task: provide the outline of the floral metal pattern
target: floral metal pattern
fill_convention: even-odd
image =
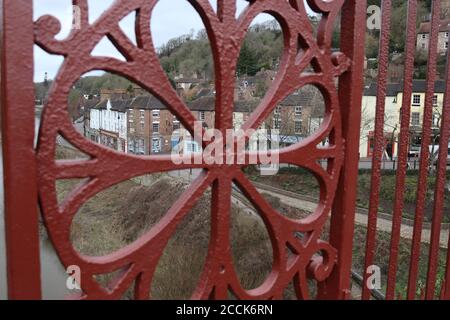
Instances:
[[[179,223],[208,187],[212,185],[212,202],[211,239],[204,269],[192,299],[227,299],[229,290],[239,299],[281,299],[285,288],[293,281],[298,298],[308,299],[307,278],[312,278],[320,283],[329,276],[336,262],[338,251],[326,242],[319,239],[332,207],[344,156],[340,109],[335,79],[350,68],[351,61],[341,53],[331,53],[331,41],[335,23],[344,1],[307,0],[309,6],[322,17],[316,34],[301,0],[251,0],[244,11],[236,18],[236,0],[217,0],[217,11],[208,0],[188,0],[202,18],[211,43],[216,75],[216,128],[223,131],[232,127],[234,88],[236,67],[242,43],[251,22],[259,13],[268,13],[274,16],[282,27],[284,38],[284,51],[277,76],[266,96],[245,124],[244,129],[257,128],[285,97],[306,85],[315,85],[325,97],[326,113],[322,126],[314,135],[291,147],[280,150],[280,161],[306,168],[314,174],[320,185],[320,202],[315,212],[303,220],[291,220],[276,212],[259,193],[242,172],[243,165],[174,165],[169,155],[139,157],[119,153],[91,142],[75,130],[68,116],[67,97],[74,83],[84,74],[93,70],[102,70],[121,75],[143,87],[160,99],[191,133],[196,119],[174,90],[160,64],[152,39],[150,22],[157,0],[116,0],[109,9],[94,22],[89,24],[87,0],[72,0],[81,10],[80,29],[73,29],[65,40],[56,40],[55,35],[60,31],[60,22],[53,16],[42,16],[35,23],[35,42],[48,53],[64,56],[64,61],[53,84],[43,113],[37,151],[41,207],[50,238],[64,266],[77,265],[82,269],[82,299],[118,299],[135,282],[135,299],[148,299],[153,274],[166,245]],[[117,183],[141,175],[191,167],[204,168],[203,172],[184,192],[159,223],[130,245],[106,256],[98,257],[83,256],[74,249],[69,238],[72,220],[80,207],[94,195]],[[252,290],[243,290],[232,263],[229,234],[232,182],[237,185],[260,213],[269,232],[272,244],[274,258],[272,272],[261,286]],[[72,144],[91,157],[87,160],[55,160],[56,139],[59,134]],[[57,200],[55,180],[87,178],[60,205]],[[127,60],[94,56],[90,53],[105,35]],[[120,29],[119,22],[132,12],[136,12],[136,46]],[[97,283],[92,276],[117,271],[122,270],[107,290]],[[324,169],[317,162],[322,159],[328,159],[328,168]],[[318,146],[327,137],[330,142],[328,146]],[[305,235],[302,240],[295,236],[299,232]],[[305,72],[308,66],[313,66],[313,72]]]

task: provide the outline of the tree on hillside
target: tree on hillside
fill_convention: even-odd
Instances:
[[[255,93],[254,96],[258,98],[263,98],[266,94],[268,90],[268,86],[266,82],[262,79],[258,79],[256,83]]]
[[[195,37],[193,35],[183,36],[171,40],[165,45],[158,49],[161,64],[166,73],[173,77],[181,73],[186,76],[199,75],[208,80],[212,79],[214,75],[214,67],[209,39],[205,30],[200,30]],[[243,44],[237,70],[240,75],[253,75],[262,69],[274,69],[278,65],[284,45],[283,38],[283,34],[279,24],[275,19],[266,22],[250,26]]]
[[[241,50],[237,68],[238,75],[248,75],[253,76],[259,71],[257,58],[255,53],[245,41],[244,43]]]
[[[404,52],[405,47],[408,1],[400,0],[393,0],[392,3],[391,28],[390,37],[390,53],[399,52]],[[431,0],[418,1],[417,21],[416,22],[417,28],[424,19],[428,18],[431,8]],[[374,47],[374,41],[379,41],[380,30],[369,30],[368,32],[369,42],[366,41],[366,49],[370,50],[372,56],[373,55]],[[375,5],[381,7],[381,0],[368,0],[367,4],[368,6]]]
[[[366,46],[366,56],[368,59],[372,58],[376,58],[378,57],[379,49],[379,39],[375,36],[370,33],[366,36],[365,44]]]

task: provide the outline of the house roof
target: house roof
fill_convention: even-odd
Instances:
[[[138,96],[134,98],[124,100],[120,99],[110,100],[112,111],[125,112],[129,109],[152,110],[165,110],[167,108],[159,99],[152,95],[147,95],[143,96]],[[188,103],[187,104],[190,110],[197,111],[215,111],[215,96],[209,94],[200,97]],[[279,104],[282,106],[304,106],[308,104],[309,99],[309,95],[301,94],[294,94],[289,96]],[[257,107],[260,102],[257,98],[253,100],[239,100],[234,102],[234,112],[251,112]],[[87,107],[103,110],[107,108],[108,99],[100,102],[97,100]]]
[[[258,100],[238,100],[240,101],[235,101],[234,108],[235,112],[251,112],[259,105],[260,101]]]
[[[304,106],[308,105],[309,102],[311,97],[310,94],[301,93],[297,94],[292,94],[285,98],[280,104],[282,106]]]
[[[393,96],[397,96],[398,92],[402,91],[401,90],[401,84],[397,83],[388,83],[386,87],[386,96],[390,97]],[[378,88],[378,87],[377,83],[371,83],[368,87],[367,85],[364,92],[364,96],[377,96]]]
[[[188,107],[192,110],[199,111],[214,111],[215,107],[215,97],[213,96],[203,96],[193,101],[188,103]]]
[[[114,100],[110,100],[111,106],[111,110],[121,112],[126,112],[127,109],[138,109],[147,110],[162,109],[166,109],[165,105],[160,102],[157,98],[151,95],[152,96],[139,96],[135,98],[131,99],[124,100],[118,99]],[[94,108],[103,110],[107,108],[108,100],[104,100],[97,104]]]
[[[386,95],[390,97],[397,96],[398,93],[403,91],[403,82],[399,83],[391,83],[387,84],[386,91]],[[417,93],[426,93],[426,84],[427,84],[426,80],[413,80],[412,92]],[[373,83],[365,88],[364,95],[367,96],[376,96],[378,91],[377,83]],[[444,80],[439,80],[435,82],[435,86],[434,93],[445,93],[446,88],[446,84]]]
[[[196,111],[215,111],[215,96],[205,96],[188,103],[189,109]],[[259,100],[240,100],[234,102],[234,112],[250,112],[254,110],[259,103]]]
[[[98,98],[95,98],[91,99],[85,99],[81,102],[81,106],[85,108],[86,109],[92,108],[96,106],[100,101]]]
[[[254,86],[256,85],[258,81],[262,81],[271,80],[271,81],[275,78],[276,72],[275,72],[268,70],[264,70],[266,71],[261,71],[256,74],[257,75],[251,76],[245,76],[238,78],[236,82],[238,86],[244,86],[244,83],[247,83],[248,86]]]
[[[430,33],[431,27],[431,22],[422,22],[419,27],[419,29],[418,34],[429,33]],[[447,20],[441,20],[440,23],[439,28],[439,32],[446,32],[450,31],[450,19],[445,19]]]
[[[214,96],[214,91],[212,89],[208,88],[204,88],[200,89],[196,95],[196,98],[199,98],[207,96]]]

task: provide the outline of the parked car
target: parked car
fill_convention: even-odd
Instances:
[[[408,158],[418,158],[420,155],[420,146],[411,146],[409,151],[408,154]]]

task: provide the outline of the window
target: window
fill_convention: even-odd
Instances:
[[[205,121],[205,112],[204,111],[200,111],[199,114],[199,120],[201,121]]]
[[[296,134],[300,134],[302,131],[302,121],[295,121],[295,132]]]
[[[128,142],[128,153],[134,153],[134,140],[130,139]]]
[[[281,125],[281,121],[280,121],[279,117],[275,117],[274,122],[274,129],[280,129]]]
[[[438,97],[439,96],[435,95],[433,97],[433,105],[436,106],[438,105]]]
[[[449,32],[445,32],[445,37],[448,38],[449,36]]]
[[[130,133],[134,133],[135,132],[135,128],[131,127],[130,127],[129,131]]]
[[[300,106],[296,106],[295,109],[295,116],[298,117],[302,117],[302,107]]]
[[[414,126],[420,126],[420,113],[416,112],[414,112],[412,113],[411,124]]]
[[[420,106],[421,102],[421,96],[419,95],[415,95],[417,94],[413,95],[413,105],[418,106]]]
[[[436,113],[433,113],[432,124],[433,122],[433,127],[439,127],[440,121],[440,114]]]
[[[449,43],[447,42],[445,42],[445,49],[448,49]]]
[[[422,49],[426,49],[426,46],[423,42],[421,45]]]
[[[140,110],[140,116],[141,118],[145,118],[145,111],[144,110]]]
[[[426,34],[422,34],[422,39],[426,39]]]
[[[274,113],[276,115],[280,114],[281,110],[281,106],[280,108],[279,106],[275,108]]]
[[[154,137],[153,139],[152,137],[152,151],[153,153],[157,153],[161,152],[161,143],[159,138],[158,137]]]
[[[177,122],[174,122],[173,125],[173,131],[179,130],[180,128],[180,124],[177,120]]]
[[[159,133],[160,127],[159,123],[153,123],[153,124],[152,128],[154,133]]]
[[[138,150],[136,150],[138,154],[145,154],[145,143],[144,139],[139,139],[138,142]]]
[[[186,146],[188,154],[189,153],[196,153],[197,151],[197,146],[195,142],[187,142]]]
[[[152,116],[155,117],[160,117],[160,110],[156,109],[152,111]]]
[[[145,123],[142,121],[140,122],[141,130],[144,130],[145,126]]]

